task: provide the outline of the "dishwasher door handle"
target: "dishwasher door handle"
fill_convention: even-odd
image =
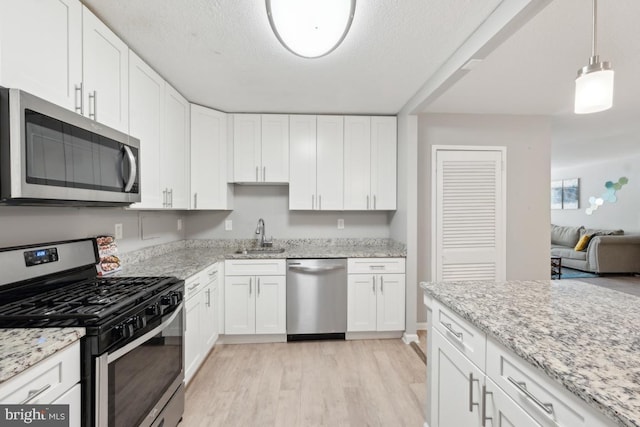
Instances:
[[[344,266],[340,265],[336,265],[323,267],[311,267],[293,264],[290,264],[288,267],[289,269],[294,271],[309,272],[325,272],[339,270],[344,269]]]

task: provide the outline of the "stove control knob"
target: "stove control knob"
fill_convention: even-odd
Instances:
[[[136,329],[140,329],[146,327],[147,323],[147,320],[145,315],[143,314],[134,317],[134,321],[135,327]]]
[[[159,304],[158,303],[154,303],[146,308],[146,313],[149,315],[156,316],[162,314],[162,312]]]
[[[127,320],[122,326],[123,326],[123,335],[125,338],[129,338],[133,336],[134,334],[135,329],[134,324],[131,320]]]
[[[170,296],[172,305],[178,305],[180,302],[182,298],[181,299],[181,294],[177,292],[172,292]]]

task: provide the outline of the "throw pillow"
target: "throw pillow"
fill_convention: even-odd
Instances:
[[[589,242],[592,236],[590,235],[584,234],[580,239],[574,248],[575,251],[586,251]]]

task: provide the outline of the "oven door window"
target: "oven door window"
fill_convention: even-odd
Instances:
[[[182,377],[183,361],[183,329],[182,316],[178,315],[168,328],[108,365],[108,412],[109,426],[138,426],[154,408],[166,393],[177,378]]]
[[[35,184],[115,192],[124,192],[129,178],[130,164],[126,151],[121,143],[30,110],[25,110],[26,142],[26,183]],[[128,147],[137,160],[139,151],[134,147]]]

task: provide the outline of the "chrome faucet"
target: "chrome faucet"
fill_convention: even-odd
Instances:
[[[255,233],[261,235],[261,239],[260,246],[263,247],[271,247],[272,245],[272,240],[267,240],[265,234],[265,223],[263,219],[259,218],[257,226]]]

